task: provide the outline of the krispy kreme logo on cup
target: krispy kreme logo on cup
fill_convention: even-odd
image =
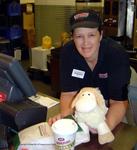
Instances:
[[[74,148],[74,146],[75,142],[73,141],[68,140],[70,141],[66,141],[59,143],[57,142],[55,147],[56,149],[57,150],[73,150]]]
[[[58,138],[59,141],[64,141],[66,139],[62,138]]]
[[[59,141],[61,140],[57,141],[57,144],[65,144],[70,143],[70,140],[66,141],[65,142],[65,138],[63,141]]]

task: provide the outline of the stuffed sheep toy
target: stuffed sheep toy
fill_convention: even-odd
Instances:
[[[84,87],[86,88],[82,88],[80,91],[76,96],[73,101],[71,106],[72,106],[73,109],[75,106],[75,118],[77,122],[84,122],[89,128],[89,130],[93,128],[97,130],[98,136],[98,140],[100,144],[103,144],[108,143],[114,140],[114,136],[110,129],[105,121],[105,116],[107,112],[108,109],[107,108],[105,105],[105,101],[99,89],[98,88]]]

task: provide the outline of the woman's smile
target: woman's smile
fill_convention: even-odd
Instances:
[[[98,53],[101,39],[102,39],[102,35],[100,33],[97,28],[76,28],[74,31],[73,37],[75,44],[76,47],[79,53],[86,59],[91,59],[97,57],[98,57]]]

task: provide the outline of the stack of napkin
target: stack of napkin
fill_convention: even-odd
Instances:
[[[38,150],[36,149],[43,150],[53,150],[55,149],[54,145],[55,143],[53,133],[51,127],[52,126],[49,126],[47,122],[43,122],[29,127],[23,130],[18,133],[20,142],[20,144],[18,148],[18,150],[23,149],[21,148],[26,148],[30,150]],[[89,141],[90,139],[89,130],[87,126],[83,123],[79,123],[79,125],[82,130],[78,130],[76,134],[75,145],[76,146],[82,143],[85,143]]]

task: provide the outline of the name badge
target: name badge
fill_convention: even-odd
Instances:
[[[80,78],[83,79],[85,74],[85,71],[77,70],[78,69],[73,69],[72,73],[72,77]]]

